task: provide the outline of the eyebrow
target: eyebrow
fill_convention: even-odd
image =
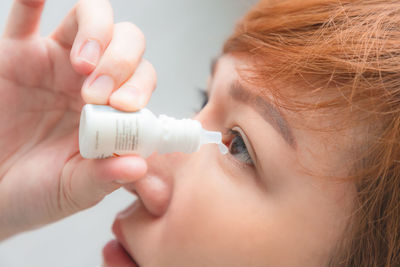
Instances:
[[[296,149],[296,141],[287,121],[278,109],[273,105],[261,97],[251,92],[243,87],[238,81],[234,81],[230,86],[229,95],[235,100],[246,104],[254,107],[255,111],[261,115],[264,120],[274,127],[274,128],[283,138],[290,146],[292,149]]]

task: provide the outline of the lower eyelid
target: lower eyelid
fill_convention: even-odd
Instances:
[[[245,163],[240,161],[235,157],[231,154],[229,152],[227,156],[230,160],[235,166],[241,169],[246,169],[250,167],[251,167],[251,166]]]
[[[243,173],[247,175],[251,175],[250,171],[254,171],[252,169],[245,166],[236,160],[232,155],[228,153],[227,155],[221,155],[223,154],[218,155],[218,161],[224,173],[228,176],[236,178],[240,178],[243,177]]]

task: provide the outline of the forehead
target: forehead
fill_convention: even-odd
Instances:
[[[238,77],[238,74],[236,69],[236,65],[239,64],[238,59],[236,59],[232,56],[228,55],[223,55],[223,56],[212,59],[210,69],[211,78],[217,80],[222,79],[228,81],[232,80]]]
[[[257,85],[250,79],[253,77],[255,65],[246,55],[234,56],[229,54],[225,54],[220,57],[213,59],[210,67],[212,80],[221,83],[230,83],[234,81],[239,81],[247,91],[264,99],[270,102],[274,102],[272,91],[286,91],[289,93],[297,90],[290,84],[283,84],[276,77],[268,76],[262,77],[266,80],[261,85]]]
[[[211,70],[212,79],[218,87],[224,87],[236,80],[240,82],[246,90],[253,94],[261,97],[266,101],[274,104],[291,122],[294,127],[325,131],[329,129],[336,131],[343,129],[341,122],[347,117],[350,111],[342,110],[334,110],[334,108],[319,108],[320,103],[328,101],[340,95],[334,90],[321,90],[317,92],[316,88],[308,82],[300,79],[281,80],[278,75],[274,75],[257,78],[257,81],[264,80],[257,85],[250,81],[253,75],[251,70],[254,69],[254,63],[244,56],[224,55],[212,61]]]

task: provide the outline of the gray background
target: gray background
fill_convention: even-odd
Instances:
[[[200,104],[199,95],[195,88],[204,88],[209,72],[209,67],[211,59],[220,53],[223,41],[232,31],[235,22],[256,0],[119,0],[111,0],[114,11],[116,22],[125,21],[131,21],[141,28],[147,38],[147,48],[145,56],[156,68],[158,75],[158,86],[149,104],[149,108],[157,114],[162,113],[182,118],[192,116],[195,109],[199,108]],[[118,190],[104,199],[100,204],[95,207],[43,228],[19,235],[0,243],[0,267],[88,267],[101,266],[101,250],[105,243],[113,237],[110,229],[116,213],[128,205],[134,200],[133,196],[122,190]],[[62,19],[70,8],[75,4],[76,0],[48,0],[43,15],[41,31],[43,35],[49,34]],[[0,26],[3,31],[12,0],[0,0]]]

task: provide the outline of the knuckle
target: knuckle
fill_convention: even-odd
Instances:
[[[155,74],[156,70],[155,72],[155,68],[154,66],[151,62],[146,59],[142,59],[141,65],[142,63],[144,67],[147,71],[148,71]]]
[[[143,32],[139,27],[134,24],[130,22],[121,22],[117,24],[117,27],[119,27],[124,30],[122,31],[126,34],[128,34],[133,37],[133,41],[134,39],[137,46],[138,43],[142,49],[144,49],[146,45],[146,40],[145,36]]]
[[[125,56],[116,52],[112,57],[112,61],[115,63],[110,65],[112,71],[112,69],[120,71],[127,71],[131,72],[132,68],[134,67],[136,63],[135,60],[128,58]]]
[[[143,68],[148,74],[152,76],[156,76],[156,71],[154,65],[152,63],[145,59],[142,59],[142,60],[141,64]]]
[[[146,60],[143,60],[142,63],[144,66],[145,71],[149,78],[149,79],[152,84],[152,91],[154,91],[156,87],[157,81],[157,74],[154,66],[153,65],[153,64]]]

